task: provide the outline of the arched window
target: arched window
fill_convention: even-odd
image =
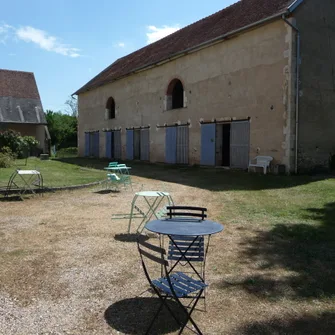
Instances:
[[[182,82],[178,79],[173,79],[170,83],[168,87],[167,94],[167,110],[172,109],[184,108],[184,90]]]
[[[107,101],[106,107],[107,115],[107,119],[114,119],[115,117],[115,101],[113,97],[110,97]]]

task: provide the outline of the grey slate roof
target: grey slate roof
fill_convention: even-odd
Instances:
[[[18,123],[41,124],[47,124],[34,76],[35,74],[28,72],[4,70],[0,69],[0,123]]]

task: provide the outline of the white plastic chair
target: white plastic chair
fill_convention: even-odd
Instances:
[[[264,175],[265,174],[266,174],[271,162],[273,159],[273,157],[269,156],[256,156],[254,159],[249,162],[248,171],[249,172],[251,167],[255,168],[258,167],[263,168]],[[252,161],[256,162],[257,163],[252,163]]]

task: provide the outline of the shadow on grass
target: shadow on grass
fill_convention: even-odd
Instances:
[[[244,335],[286,335],[290,334],[299,335],[306,335],[335,334],[335,313],[331,312],[325,312],[317,316],[311,315],[306,315],[302,317],[298,318],[286,319],[272,319],[265,322],[255,322],[247,325],[238,329],[235,334]]]
[[[5,197],[0,197],[0,202],[12,202],[23,201],[23,200],[20,196],[16,195],[12,195],[10,196]]]
[[[256,236],[243,242],[240,256],[250,264],[258,264],[258,272],[238,283],[220,283],[220,287],[240,286],[252,294],[268,299],[279,299],[283,298],[294,299],[335,298],[335,201],[327,204],[322,208],[307,208],[306,218],[316,222],[308,224],[277,224],[269,231],[258,231]],[[287,275],[280,274],[280,270],[289,270]]]
[[[284,176],[266,175],[250,173],[249,174],[243,171],[238,171],[210,168],[197,167],[160,164],[153,164],[135,161],[127,161],[126,164],[132,166],[131,174],[135,176],[158,180],[165,182],[182,184],[185,185],[214,191],[274,189],[288,188],[305,184],[328,178],[329,176],[325,177],[321,176]],[[94,168],[102,170],[107,164],[108,160],[84,158],[64,158],[58,160],[65,163]]]
[[[160,305],[160,301],[159,298],[138,297],[138,298],[125,299],[117,302],[108,307],[104,314],[105,319],[109,326],[118,331],[124,334],[145,334],[154,316]],[[166,308],[164,307],[161,311],[154,324],[151,331],[151,334],[165,334],[173,332],[179,329],[179,326]],[[177,303],[172,301],[168,301],[169,306],[176,316],[185,315]]]
[[[137,242],[137,241],[139,237],[144,241],[149,239],[149,237],[145,235],[141,235],[136,233],[125,233],[121,234],[116,234],[114,237],[115,240],[123,242]]]

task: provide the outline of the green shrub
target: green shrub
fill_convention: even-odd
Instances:
[[[24,145],[23,140],[20,133],[13,130],[6,130],[1,132],[0,133],[0,150],[4,147],[9,147],[11,151],[17,154],[22,150],[22,146]]]
[[[16,156],[9,147],[5,146],[0,150],[0,168],[6,168],[10,167],[13,163],[16,157]]]
[[[1,132],[0,133],[0,150],[5,147],[8,147],[18,158],[22,158],[26,157],[35,153],[39,143],[33,136],[24,136],[22,137],[20,133],[13,130],[6,130]]]
[[[78,148],[76,147],[70,147],[68,148],[63,148],[58,150],[56,154],[56,157],[77,157],[78,153]]]

